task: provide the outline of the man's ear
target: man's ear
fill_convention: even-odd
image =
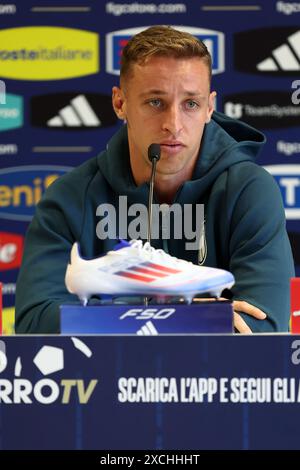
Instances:
[[[215,101],[217,93],[214,91],[210,93],[208,103],[208,107],[207,114],[206,123],[209,123],[211,119],[212,114],[215,108]]]
[[[115,85],[112,89],[112,102],[113,108],[118,118],[122,120],[126,120],[126,106],[124,93],[122,89],[116,86]]]

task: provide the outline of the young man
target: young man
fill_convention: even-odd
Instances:
[[[119,211],[119,196],[127,196],[128,207],[136,203],[147,204],[151,166],[147,155],[149,144],[158,143],[161,148],[161,157],[158,163],[154,189],[157,202],[169,204],[205,204],[205,250],[185,250],[185,238],[168,240],[168,250],[171,255],[197,263],[230,270],[237,280],[233,290],[235,328],[241,333],[287,331],[289,316],[289,279],[294,273],[291,252],[285,228],[285,219],[279,189],[270,175],[253,161],[265,140],[263,134],[247,125],[213,111],[215,92],[210,92],[211,60],[205,45],[188,34],[177,31],[169,27],[156,26],[133,37],[123,51],[120,81],[120,87],[113,87],[113,107],[118,117],[126,123],[108,144],[107,149],[94,159],[90,160],[52,184],[38,206],[28,232],[23,263],[18,281],[16,305],[16,333],[54,333],[59,331],[59,305],[76,299],[65,290],[64,277],[72,244],[78,240],[83,255],[91,259],[112,249],[117,240],[100,239],[96,232],[98,206],[102,203],[111,203]],[[155,248],[163,247],[162,240],[154,240]]]

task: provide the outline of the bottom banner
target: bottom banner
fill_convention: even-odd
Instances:
[[[32,337],[4,337],[0,342],[0,448],[6,450],[18,449],[65,450],[80,449],[105,451],[112,450],[137,450],[150,449],[165,450],[193,449],[197,451],[219,449],[255,450],[264,449],[300,449],[300,337],[285,335],[234,336],[230,335],[161,336],[130,336]]]

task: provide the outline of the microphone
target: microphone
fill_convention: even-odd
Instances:
[[[157,162],[160,158],[161,151],[160,150],[160,145],[154,143],[150,145],[148,149],[148,158],[152,163],[155,158]]]
[[[147,241],[151,246],[151,241],[152,219],[152,213],[153,197],[154,183],[156,168],[156,164],[160,157],[161,152],[160,149],[160,145],[153,143],[148,148],[148,157],[152,165],[152,171],[151,173],[150,184],[148,202],[148,218],[147,237]],[[148,298],[146,295],[144,298],[144,306],[148,306]]]
[[[156,169],[156,165],[157,161],[159,161],[161,153],[160,145],[155,143],[153,143],[149,146],[148,151],[148,157],[150,161],[152,164],[152,169],[150,181],[150,185],[148,201],[148,227],[147,240],[151,245],[152,216],[153,195],[155,175]]]

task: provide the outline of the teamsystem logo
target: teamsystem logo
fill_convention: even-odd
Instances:
[[[265,73],[279,76],[294,75],[299,73],[300,69],[300,31],[299,26],[295,27],[271,28],[257,29],[234,34],[234,63],[237,70],[250,73]]]
[[[57,381],[51,378],[43,378],[34,383],[30,380],[26,378],[20,378],[23,371],[23,361],[20,356],[16,358],[14,369],[14,379],[3,377],[3,373],[5,373],[8,365],[8,359],[6,353],[6,346],[4,341],[0,341],[0,403],[9,404],[31,404],[37,402],[45,405],[49,405],[58,402],[64,404],[69,404],[72,398],[78,399],[79,404],[88,404],[98,382],[98,379],[92,379],[87,383],[81,379],[74,379],[64,378]],[[31,376],[35,376],[38,372],[45,377],[64,370],[65,358],[64,349],[51,346],[43,346],[34,357],[32,361],[36,369],[31,372]],[[71,340],[75,348],[88,358],[92,358],[92,351],[82,340],[72,337]],[[26,371],[32,369],[32,366],[26,364]]]
[[[270,165],[264,167],[276,180],[280,188],[285,208],[286,218],[292,220],[296,220],[300,219],[300,164],[284,164],[282,165]]]
[[[98,34],[90,31],[69,28],[45,26],[32,26],[30,27],[20,27],[8,29],[4,29],[0,31],[0,63],[1,77],[20,80],[51,80],[66,79],[84,76],[99,72],[99,63]]]
[[[56,94],[40,95],[32,98],[31,103],[31,122],[33,126],[44,127],[59,130],[79,130],[98,129],[102,127],[110,126],[116,124],[117,118],[112,108],[111,101],[111,96],[97,93],[79,93],[60,93]]]
[[[230,117],[237,119],[241,119],[251,125],[260,129],[275,129],[295,126],[299,126],[300,112],[300,106],[291,104],[291,97],[289,93],[275,90],[273,91],[261,91],[247,92],[225,96],[223,100],[223,105],[224,113]]]
[[[188,32],[205,43],[212,57],[212,73],[216,74],[224,72],[225,68],[224,39],[224,34],[218,31],[207,29],[184,26],[173,25],[174,28],[180,31]],[[135,28],[125,29],[112,32],[106,35],[106,72],[113,74],[118,75],[120,71],[120,59],[123,49],[132,36],[146,29],[146,27],[137,27]]]

